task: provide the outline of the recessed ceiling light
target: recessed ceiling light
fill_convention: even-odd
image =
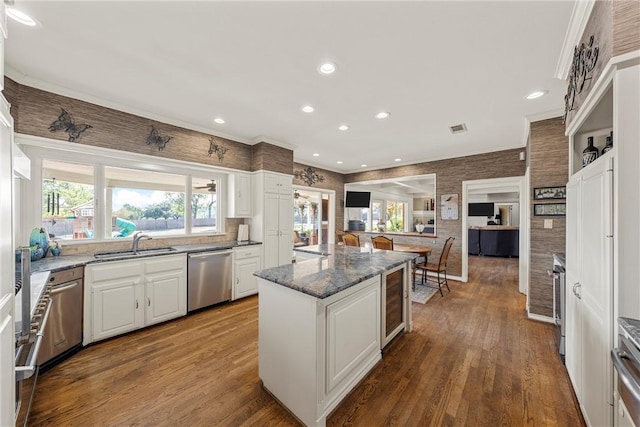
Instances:
[[[220,119],[219,117],[214,119],[214,122],[220,124],[224,124],[225,122],[225,120],[221,118]]]
[[[315,110],[314,107],[313,107],[309,105],[306,105],[302,107],[302,111],[306,113],[310,113],[314,111]]]
[[[344,131],[348,130],[351,127],[345,124],[343,124],[338,127],[339,130]]]
[[[398,162],[402,160],[401,158],[397,158],[393,160],[396,162]]]
[[[361,167],[367,167],[367,164],[361,164]]]
[[[318,157],[319,155],[319,153],[313,153],[314,158],[315,157]]]
[[[533,92],[526,96],[526,99],[530,100],[538,98],[543,96],[547,94],[548,92],[547,90],[543,90],[541,91],[537,91]]]
[[[320,73],[326,75],[328,75],[334,73],[337,69],[337,67],[335,63],[330,62],[326,62],[322,64],[318,67],[319,74]]]
[[[389,117],[390,116],[390,112],[380,112],[375,115],[375,117],[378,119],[385,119]]]
[[[335,163],[339,164],[343,164],[343,161],[338,161]]]
[[[10,7],[6,9],[7,15],[14,20],[24,25],[31,26],[31,27],[36,26],[36,21],[25,13],[19,10]]]

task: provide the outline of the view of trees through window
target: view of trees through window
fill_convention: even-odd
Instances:
[[[359,218],[365,223],[366,231],[395,231],[400,232],[404,231],[405,215],[407,207],[407,203],[403,202],[398,202],[386,200],[374,200],[371,204],[371,208],[359,208]],[[371,210],[371,216],[369,214]]]

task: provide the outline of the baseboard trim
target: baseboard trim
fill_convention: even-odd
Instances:
[[[539,321],[541,322],[555,324],[554,319],[550,317],[534,314],[527,312],[527,317],[531,320]]]

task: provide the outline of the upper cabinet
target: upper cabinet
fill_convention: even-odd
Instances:
[[[279,175],[277,174],[266,173],[264,177],[264,189],[265,193],[273,193],[291,195],[293,191],[292,184],[292,180],[290,176]]]
[[[229,175],[228,180],[228,217],[235,218],[251,217],[252,213],[251,192],[251,177],[249,174],[241,173],[234,173]]]

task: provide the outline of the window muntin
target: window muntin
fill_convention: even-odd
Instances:
[[[90,165],[50,160],[44,159],[42,163],[42,201],[41,224],[44,229],[57,240],[79,240],[94,239],[94,213],[95,209],[94,172],[94,166]]]

